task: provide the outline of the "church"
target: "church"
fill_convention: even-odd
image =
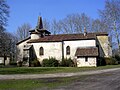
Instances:
[[[18,62],[20,61],[24,61],[27,66],[29,66],[30,62],[31,61],[35,59],[39,60],[40,63],[42,63],[42,60],[51,57],[53,57],[60,61],[63,59],[61,58],[70,58],[75,61],[76,61],[77,67],[94,67],[92,66],[96,67],[97,66],[97,62],[99,57],[109,57],[112,55],[112,51],[110,45],[108,35],[106,32],[92,33],[87,33],[85,29],[84,32],[85,33],[71,34],[65,34],[51,35],[51,32],[50,32],[43,27],[42,17],[38,17],[38,22],[36,27],[35,28],[35,29],[29,31],[31,36],[17,43],[18,54],[17,58]]]

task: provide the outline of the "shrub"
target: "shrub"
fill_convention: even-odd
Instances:
[[[49,65],[49,60],[47,59],[43,59],[42,64],[43,67],[48,67]]]
[[[20,67],[22,67],[23,61],[18,61],[17,65]]]
[[[106,64],[106,62],[104,58],[103,57],[99,57],[97,62],[97,66],[105,66]]]
[[[10,61],[10,65],[12,65],[17,66],[17,62],[13,61]]]
[[[118,62],[119,65],[120,63],[120,55],[116,54],[114,57]]]
[[[31,66],[37,67],[41,66],[40,62],[36,59],[32,60],[34,61],[31,61]]]
[[[66,59],[68,58],[64,59],[63,58],[60,64],[60,66],[67,67],[74,67],[75,65],[72,59],[70,58]]]
[[[43,67],[58,67],[59,65],[58,59],[57,61],[56,59],[52,57],[48,59],[43,59],[42,64]]]
[[[118,64],[118,63],[115,58],[111,57],[99,57],[98,62],[98,66],[110,65],[114,65]]]
[[[106,65],[114,65],[118,64],[115,58],[111,57],[106,57],[105,59]]]

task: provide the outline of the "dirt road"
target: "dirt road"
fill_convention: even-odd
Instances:
[[[54,90],[120,90],[120,69],[117,70],[111,71],[110,71],[97,74],[89,75],[88,75],[82,79],[77,80],[71,84],[69,85],[60,87]]]
[[[106,69],[102,70],[88,71],[79,72],[73,73],[61,73],[47,74],[20,74],[6,75],[0,75],[0,80],[11,79],[30,79],[43,78],[50,78],[63,77],[68,77],[75,76],[88,75],[99,74],[107,72],[110,72],[118,70],[120,71],[120,68],[116,68],[112,69]]]

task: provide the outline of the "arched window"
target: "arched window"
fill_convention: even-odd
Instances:
[[[39,53],[40,55],[44,55],[44,51],[43,47],[40,47]]]
[[[66,54],[69,55],[70,55],[70,46],[67,46],[66,49]]]

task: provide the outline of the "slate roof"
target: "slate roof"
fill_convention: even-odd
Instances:
[[[80,57],[89,56],[98,56],[98,48],[96,47],[88,47],[84,48],[77,48],[75,55],[76,56],[82,56]]]

